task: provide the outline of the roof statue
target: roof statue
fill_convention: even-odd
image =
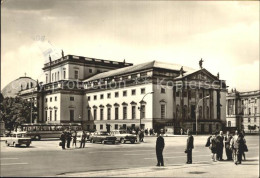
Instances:
[[[51,64],[51,56],[49,54],[49,60]]]
[[[64,58],[64,51],[62,49],[61,55],[62,53],[62,58]]]
[[[199,63],[201,70],[203,67],[202,66],[204,61],[203,61],[201,57],[201,61],[200,59]]]
[[[233,87],[231,90],[232,94],[233,92]]]
[[[123,62],[124,64],[125,62],[125,58]]]
[[[25,78],[26,76],[26,71],[25,73]]]
[[[180,70],[180,75],[183,76],[184,70],[183,69],[183,65]]]
[[[219,79],[219,71],[217,74],[217,78]]]

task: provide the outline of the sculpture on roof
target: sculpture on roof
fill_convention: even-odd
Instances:
[[[51,64],[51,56],[49,54],[49,60]]]
[[[201,70],[203,67],[202,66],[204,61],[203,61],[201,57],[201,61],[200,59],[199,63]]]
[[[217,74],[217,78],[219,79],[219,71]]]
[[[183,76],[184,70],[183,69],[183,65],[180,70],[180,75]]]
[[[62,49],[61,55],[62,53],[62,58],[64,58],[64,51]]]

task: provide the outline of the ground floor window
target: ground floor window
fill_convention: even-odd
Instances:
[[[115,128],[117,131],[118,127],[118,124],[115,124]]]
[[[74,121],[74,110],[70,110],[70,121]]]
[[[231,127],[231,121],[228,121],[228,127]]]
[[[100,130],[103,130],[103,125],[101,123],[100,128]]]

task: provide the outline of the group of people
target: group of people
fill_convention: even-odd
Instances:
[[[244,134],[237,131],[235,131],[235,135],[233,137],[228,130],[225,136],[223,135],[223,131],[220,131],[219,134],[217,132],[208,138],[208,140],[206,144],[206,147],[208,147],[211,149],[212,155],[212,160],[215,161],[223,161],[223,151],[224,147],[225,149],[227,160],[234,160],[234,162],[237,166],[237,164],[241,164],[242,160],[242,154],[244,158],[245,161],[245,152],[249,151],[248,150],[244,136]]]
[[[67,148],[70,148],[71,140],[72,142],[72,147],[73,145],[76,149],[77,143],[77,133],[78,135],[77,131],[73,131],[73,132],[70,130],[67,130],[63,131],[60,137],[61,143],[60,141],[60,146],[61,146],[63,150]],[[85,147],[86,137],[87,139],[87,134],[83,131],[80,137],[80,148],[84,148]]]

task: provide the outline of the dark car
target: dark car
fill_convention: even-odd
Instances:
[[[115,136],[111,136],[108,132],[102,131],[98,132],[94,132],[90,137],[90,141],[93,143],[100,142],[104,144],[109,142],[115,144],[117,138]]]

